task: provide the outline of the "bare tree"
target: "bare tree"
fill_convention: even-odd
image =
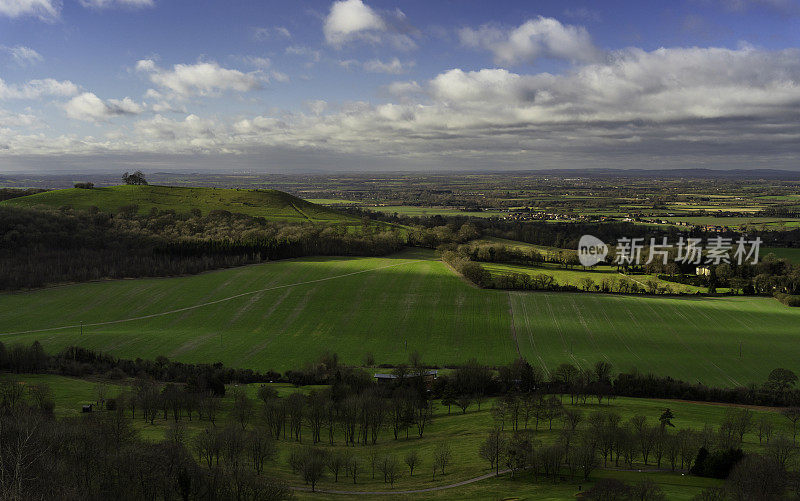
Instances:
[[[800,407],[789,407],[781,410],[781,414],[792,423],[793,440],[796,444],[796,429],[798,420],[800,420]]]
[[[395,456],[384,456],[378,463],[378,469],[384,476],[384,482],[390,484],[392,488],[394,483],[400,476],[400,466]]]
[[[274,460],[277,455],[277,447],[275,439],[272,436],[270,431],[262,427],[254,427],[254,429],[247,434],[247,447],[249,456],[254,470],[257,475],[261,475],[264,469],[265,462]]]
[[[462,414],[465,414],[467,409],[471,405],[472,401],[471,396],[467,395],[462,395],[457,398],[455,402],[458,407],[462,409]]]
[[[785,499],[784,495],[787,484],[787,475],[785,470],[774,458],[755,454],[749,454],[736,464],[731,471],[725,486],[726,490],[732,498],[737,501],[762,500],[774,500]]]
[[[353,483],[356,484],[357,482],[358,474],[361,472],[362,466],[361,460],[355,456],[351,456],[347,464],[347,471],[349,476],[353,479]]]
[[[289,423],[290,436],[292,434],[297,442],[301,441],[301,432],[306,398],[302,393],[296,392],[289,395],[286,399],[286,407]]]
[[[219,411],[220,401],[213,393],[209,392],[203,400],[201,405],[206,416],[213,426],[217,426],[217,414]]]
[[[432,419],[433,415],[433,406],[432,402],[426,401],[421,401],[415,407],[415,420],[419,437],[422,438],[425,427]]]
[[[763,415],[756,421],[756,429],[757,435],[759,439],[759,443],[762,443],[763,440],[769,443],[773,433],[773,425],[769,415]]]
[[[329,454],[327,458],[327,465],[328,469],[334,477],[334,481],[338,483],[338,477],[341,471],[346,468],[347,462],[349,458],[340,452],[334,452]]]
[[[778,434],[766,447],[766,455],[774,459],[782,468],[787,469],[789,462],[797,453],[797,447],[794,442],[790,440],[784,434]]]
[[[309,447],[303,452],[300,470],[305,482],[311,485],[312,492],[315,492],[316,484],[324,477],[324,473],[327,462],[325,451],[313,447]]]
[[[216,431],[211,428],[207,428],[192,438],[192,443],[196,454],[201,458],[201,461],[205,461],[207,467],[211,469],[214,465],[219,463],[220,447],[219,440]]]
[[[442,443],[438,444],[434,451],[433,455],[434,461],[433,461],[435,469],[438,466],[441,472],[441,476],[445,474],[446,467],[449,465],[452,460],[452,449],[447,441]]]
[[[239,424],[243,430],[246,430],[247,426],[251,419],[253,414],[253,403],[242,388],[238,387],[233,391],[234,402],[232,410],[232,414],[234,418]]]
[[[479,447],[479,454],[482,459],[490,462],[490,467],[495,470],[496,476],[499,476],[499,467],[501,458],[503,455],[507,445],[507,442],[500,428],[496,426],[490,432],[489,436],[486,439]]]
[[[415,468],[420,462],[420,458],[419,454],[416,450],[412,450],[404,456],[404,460],[405,464],[409,467],[410,471],[410,477],[413,477],[413,472]]]

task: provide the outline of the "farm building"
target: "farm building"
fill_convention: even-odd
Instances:
[[[711,272],[711,271],[710,267],[706,266],[697,266],[695,270],[695,274],[699,276],[710,276]]]

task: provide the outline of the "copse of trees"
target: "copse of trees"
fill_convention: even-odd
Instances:
[[[90,182],[79,182],[74,184],[74,188],[79,189],[93,189],[94,187],[94,183]]]
[[[145,176],[141,171],[137,170],[131,174],[126,171],[122,176],[122,180],[125,184],[130,185],[146,185],[148,184],[145,178]]]

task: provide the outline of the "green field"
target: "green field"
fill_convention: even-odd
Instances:
[[[637,283],[640,287],[645,288],[648,280],[654,280],[661,286],[669,287],[675,293],[686,293],[707,292],[707,288],[660,280],[656,275],[640,274],[623,275],[617,272],[615,266],[609,265],[600,265],[584,270],[580,267],[573,269],[565,269],[561,266],[551,263],[541,263],[538,267],[496,263],[480,263],[483,267],[493,275],[515,273],[527,274],[532,276],[541,273],[553,276],[559,285],[570,285],[582,288],[581,280],[588,278],[592,280],[594,284],[599,286],[603,280],[615,281],[624,278]]]
[[[3,201],[0,205],[27,207],[43,206],[56,208],[67,206],[77,209],[88,209],[96,206],[100,211],[114,212],[124,206],[137,205],[140,214],[146,214],[154,208],[162,211],[171,209],[182,214],[196,208],[204,215],[213,210],[222,210],[275,220],[333,222],[359,222],[354,219],[327,208],[313,204],[283,192],[274,190],[250,190],[206,188],[154,186],[139,186],[121,185],[109,187],[89,189],[70,189],[56,190]]]
[[[548,255],[556,255],[561,252],[575,253],[577,249],[564,249],[556,247],[537,245],[524,242],[518,241],[495,237],[485,237],[468,242],[471,245],[502,245],[510,249],[525,251],[536,251]]]
[[[770,253],[774,254],[777,258],[782,258],[787,260],[793,264],[800,264],[800,248],[765,248],[760,251],[761,257],[762,258]]]
[[[474,357],[491,364],[505,364],[520,354],[548,371],[564,361],[586,366],[602,358],[611,361],[618,370],[638,370],[725,386],[763,380],[774,366],[800,370],[799,309],[787,307],[772,299],[737,297],[690,298],[618,296],[593,293],[522,293],[475,289],[454,274],[429,251],[411,250],[384,258],[308,258],[288,260],[177,278],[108,281],[64,286],[31,292],[0,295],[0,340],[13,343],[40,340],[49,351],[76,343],[126,357],[155,358],[158,354],[185,361],[223,362],[228,366],[283,370],[300,366],[326,350],[336,351],[346,362],[357,363],[370,351],[380,363],[405,363],[411,350],[418,350],[427,362],[441,365],[458,363]]]

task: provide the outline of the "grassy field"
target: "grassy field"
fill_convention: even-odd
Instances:
[[[800,264],[800,248],[765,248],[761,250],[761,257],[765,256],[771,253],[776,255],[776,257],[785,259],[794,264]]]
[[[524,242],[518,241],[495,237],[485,237],[468,242],[471,245],[481,245],[485,244],[496,245],[503,245],[510,249],[526,251],[534,250],[546,255],[556,255],[562,252],[576,253],[576,249],[564,249],[556,247],[537,245]]]
[[[406,472],[394,486],[395,490],[418,489],[448,485],[489,473],[488,465],[477,457],[477,448],[493,422],[489,410],[491,403],[487,401],[479,412],[473,405],[465,415],[454,409],[449,415],[445,406],[437,405],[434,418],[421,440],[413,434],[409,439],[401,438],[395,441],[387,429],[382,433],[374,449],[381,455],[393,455],[402,460],[404,454],[412,449],[420,452],[422,463],[412,478]],[[521,499],[572,499],[580,486],[584,491],[600,478],[613,477],[632,483],[648,478],[660,484],[669,499],[689,500],[703,488],[720,484],[716,480],[693,477],[667,471],[654,471],[652,465],[648,467],[638,464],[634,466],[643,472],[596,469],[589,482],[573,478],[556,484],[540,480],[535,483],[525,473],[513,480],[506,475],[481,481],[465,486],[427,493],[417,498],[449,500],[514,498]],[[616,412],[625,420],[635,415],[644,415],[652,425],[664,409],[669,407],[675,415],[673,422],[677,428],[702,429],[705,425],[718,426],[728,408],[722,405],[650,399],[618,398],[610,405],[587,404],[573,406],[585,414],[599,410]],[[47,383],[52,389],[56,400],[56,416],[76,416],[81,405],[95,400],[97,381],[49,375],[23,375],[15,378],[29,384]],[[368,465],[357,485],[342,477],[337,484],[329,475],[319,485],[319,489],[366,491],[388,491],[379,474],[372,480]],[[268,467],[268,474],[284,479],[292,485],[303,485],[299,476],[291,473],[286,460],[292,448],[301,445],[282,439],[279,443],[280,457]],[[441,442],[450,442],[454,452],[452,465],[444,476],[437,475],[435,481],[430,474],[431,451]],[[153,425],[138,419],[133,421],[136,429],[148,440],[161,440],[172,422],[159,416]],[[791,433],[791,426],[786,419],[769,409],[754,409],[755,419],[766,415],[772,422],[776,433]],[[347,447],[339,445],[340,437],[337,433],[337,445],[319,444],[329,450],[347,450],[365,461],[373,447]],[[542,427],[535,434],[535,439],[546,444],[556,440],[560,424],[556,424],[551,432]],[[205,421],[183,419],[189,436],[199,433],[209,424]],[[232,404],[231,391],[223,400],[218,426],[223,424]],[[127,381],[106,383],[108,396],[115,396],[125,389]],[[753,431],[745,435],[744,449],[760,450],[757,437]],[[313,387],[294,388],[282,384],[274,385],[283,397],[294,391],[309,392]],[[342,496],[298,493],[300,499],[346,499]],[[249,385],[244,388],[254,398],[258,385]],[[397,496],[404,499],[413,497]]]
[[[600,265],[584,270],[580,267],[573,269],[565,269],[559,265],[551,263],[541,263],[538,267],[496,263],[480,263],[483,267],[493,275],[513,273],[527,274],[531,276],[542,273],[553,276],[559,285],[571,285],[582,288],[581,280],[588,278],[594,281],[595,285],[600,285],[603,280],[615,281],[624,278],[638,283],[641,287],[645,287],[649,280],[654,280],[662,286],[669,287],[676,293],[684,293],[707,292],[707,288],[660,280],[656,275],[639,274],[631,275],[622,275],[616,271],[616,267],[609,265]]]
[[[772,299],[737,297],[694,298],[617,296],[594,293],[518,293],[477,289],[464,282],[427,251],[411,250],[384,258],[309,258],[281,261],[178,278],[108,281],[65,286],[31,292],[0,295],[0,340],[7,343],[41,341],[49,351],[77,343],[130,358],[164,355],[182,361],[222,362],[229,366],[282,370],[299,367],[326,350],[336,351],[348,363],[358,363],[371,351],[379,363],[405,363],[411,350],[418,350],[427,362],[441,365],[458,363],[474,357],[491,364],[506,364],[519,353],[548,371],[564,361],[586,366],[602,358],[612,362],[619,371],[633,368],[709,384],[728,385],[762,381],[774,366],[800,370],[799,309],[787,307]]]
[[[50,191],[0,202],[0,205],[27,207],[44,206],[58,208],[66,205],[76,209],[87,209],[94,206],[103,211],[113,212],[124,206],[137,205],[140,214],[144,214],[155,208],[159,210],[173,210],[180,213],[196,209],[200,210],[204,215],[213,210],[225,210],[275,220],[337,222],[361,222],[327,208],[316,205],[280,191],[156,186],[137,186],[122,185],[117,186],[89,189],[67,189]]]

